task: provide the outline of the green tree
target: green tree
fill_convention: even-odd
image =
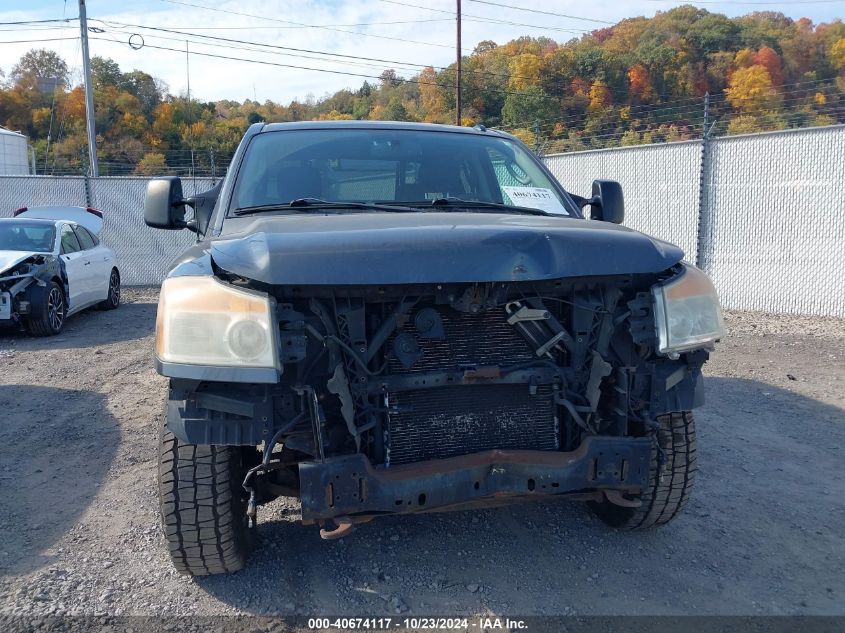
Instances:
[[[100,56],[93,56],[90,61],[93,86],[98,89],[108,86],[122,87],[123,83],[123,75],[118,64],[110,58],[104,58]]]
[[[45,49],[33,49],[26,53],[12,69],[10,76],[11,81],[25,89],[42,91],[43,86],[66,86],[68,82],[68,68],[66,63],[56,52]]]
[[[383,120],[404,121],[408,120],[408,113],[400,95],[397,94],[391,97],[383,116]]]
[[[144,155],[138,163],[135,172],[136,174],[146,176],[155,176],[164,175],[168,173],[165,157],[162,153],[152,152]]]
[[[519,93],[511,93],[506,96],[502,112],[502,122],[505,126],[514,127],[522,127],[531,126],[535,120],[545,121],[553,118],[557,110],[554,98],[549,96],[538,87],[531,87]]]
[[[138,70],[134,70],[130,72],[123,74],[121,86],[128,92],[136,97],[139,101],[146,118],[151,119],[156,108],[162,101],[167,91],[167,87],[164,83],[145,72]]]

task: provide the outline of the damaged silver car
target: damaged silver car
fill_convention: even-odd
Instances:
[[[97,236],[103,224],[102,214],[99,210],[77,207],[38,207],[17,209],[14,218],[0,218],[0,327],[23,328],[34,336],[51,336],[61,332],[68,317],[92,305],[104,309],[116,309],[120,303],[120,275],[113,251],[101,244]]]

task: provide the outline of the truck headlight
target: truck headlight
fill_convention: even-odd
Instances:
[[[163,283],[159,301],[156,328],[156,354],[161,362],[221,367],[279,368],[277,334],[274,324],[274,301],[266,294],[233,287],[209,276],[168,277]]]
[[[662,355],[674,356],[681,352],[708,346],[724,335],[724,327],[719,303],[716,291],[709,277],[696,267],[685,263],[681,274],[652,288],[654,303],[658,344],[657,351]]]

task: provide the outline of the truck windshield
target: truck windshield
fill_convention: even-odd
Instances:
[[[50,253],[53,249],[55,230],[53,224],[11,221],[7,222],[3,221],[0,225],[0,251],[16,251]]]
[[[482,203],[539,209],[548,213],[571,216],[577,215],[573,202],[561,194],[532,155],[510,140],[501,137],[428,130],[314,129],[263,132],[252,139],[238,173],[232,208],[239,209],[288,204],[293,200],[309,199],[328,202],[386,203],[424,208],[436,201],[450,200],[449,206],[439,205],[439,209],[461,209],[460,202],[474,203],[466,207],[478,209]]]

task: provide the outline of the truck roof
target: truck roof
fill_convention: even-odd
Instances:
[[[327,120],[325,121],[306,121],[279,123],[266,123],[261,127],[260,132],[302,129],[336,129],[340,128],[353,129],[382,129],[450,132],[478,135],[493,135],[508,138],[513,138],[510,134],[498,130],[486,128],[482,126],[472,127],[427,123],[388,121],[351,120]]]

